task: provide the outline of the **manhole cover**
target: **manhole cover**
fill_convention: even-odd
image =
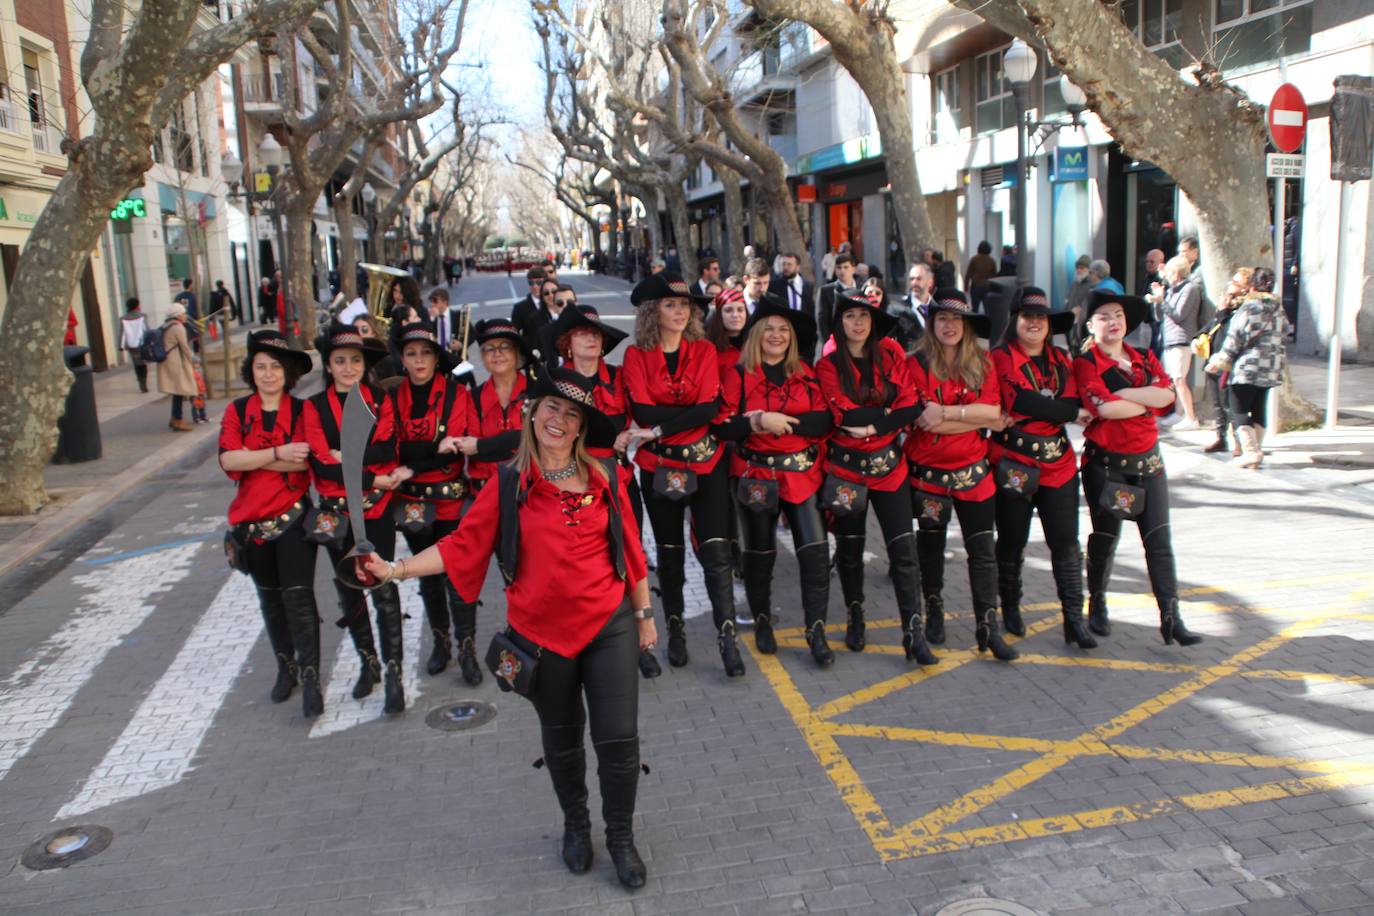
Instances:
[[[44,870],[65,867],[92,857],[106,849],[112,841],[113,835],[109,829],[99,826],[75,826],[64,828],[39,839],[26,849],[20,863],[32,870]]]
[[[970,898],[951,903],[937,912],[936,916],[1039,916],[1035,911],[1023,905],[1008,901],[991,898]]]
[[[426,724],[432,728],[445,731],[457,731],[468,730],[482,726],[492,721],[497,713],[495,706],[485,702],[473,700],[462,700],[455,703],[448,703],[432,709],[426,716]]]

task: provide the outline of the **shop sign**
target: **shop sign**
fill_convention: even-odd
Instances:
[[[137,198],[124,198],[110,212],[110,220],[115,221],[128,221],[136,217],[142,218],[147,216],[146,205],[144,200]]]
[[[1053,178],[1055,182],[1079,181],[1088,179],[1088,147],[1058,147],[1055,152],[1055,166]]]
[[[10,208],[10,204],[5,197],[0,196],[0,220],[9,221],[14,221],[31,224],[36,222],[38,217],[38,213],[25,212],[18,209],[11,215]]]
[[[882,148],[880,136],[876,132],[864,136],[853,138],[798,158],[794,172],[798,174],[805,174],[845,166],[882,155]]]

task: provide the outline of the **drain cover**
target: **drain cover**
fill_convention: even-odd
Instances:
[[[482,726],[495,719],[497,712],[494,706],[485,702],[474,700],[461,700],[455,703],[449,703],[432,709],[426,716],[426,724],[432,728],[444,731],[457,731],[468,730]]]
[[[991,898],[969,898],[949,904],[937,912],[935,916],[1039,916],[1035,911],[1023,905],[1008,901]]]
[[[25,850],[20,863],[32,870],[44,870],[65,867],[92,857],[105,850],[112,843],[113,835],[109,829],[99,826],[74,826],[61,829],[37,840]]]

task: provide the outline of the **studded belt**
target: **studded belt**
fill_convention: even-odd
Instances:
[[[322,510],[344,514],[348,513],[346,497],[325,497],[321,496],[319,502],[319,506]],[[365,511],[374,507],[385,495],[386,491],[378,489],[370,489],[363,495],[363,505]]]
[[[1149,477],[1157,476],[1164,471],[1164,464],[1157,444],[1147,452],[1134,454],[1111,452],[1090,441],[1084,447],[1084,460],[1101,465],[1111,474],[1134,475]]]
[[[917,465],[912,466],[913,476],[921,482],[944,488],[949,491],[963,491],[973,489],[990,473],[990,464],[985,458],[963,468],[946,469]]]
[[[436,482],[418,482],[411,480],[403,482],[400,487],[401,494],[412,499],[441,501],[458,500],[465,498],[468,492],[468,482],[460,478],[452,481]]]
[[[1038,461],[1053,462],[1058,460],[1069,453],[1070,447],[1069,439],[1063,432],[1050,436],[1035,435],[1013,427],[996,434],[998,440],[1004,447],[1021,455]]]
[[[865,477],[872,478],[884,477],[899,466],[900,454],[896,445],[892,444],[874,451],[865,451],[845,447],[832,443],[828,449],[827,456],[832,466],[841,467]]]
[[[295,503],[284,512],[259,521],[241,523],[234,528],[242,543],[271,541],[278,537],[300,520],[309,504],[308,499],[303,498]]]
[[[718,448],[718,443],[712,434],[708,432],[697,440],[683,445],[672,445],[656,441],[647,443],[644,447],[661,458],[687,463],[702,463],[711,459]]]
[[[772,453],[760,452],[741,445],[737,447],[737,454],[751,465],[765,469],[798,472],[808,471],[815,466],[819,453],[819,447],[814,445],[800,451],[789,453]]]

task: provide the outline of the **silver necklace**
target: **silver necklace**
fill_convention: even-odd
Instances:
[[[557,482],[567,480],[576,476],[578,469],[577,461],[574,459],[569,465],[563,468],[549,471],[542,472],[543,479],[549,482]]]

